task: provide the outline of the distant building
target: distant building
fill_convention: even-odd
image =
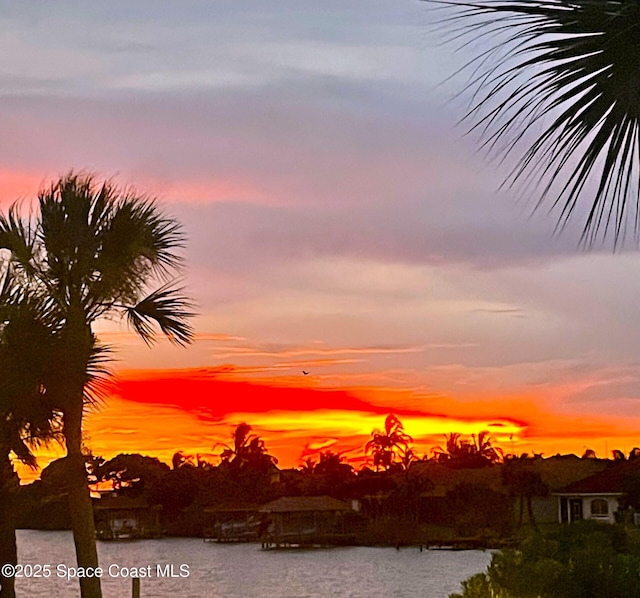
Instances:
[[[581,520],[590,520],[611,523],[616,522],[616,513],[620,507],[621,499],[630,489],[640,487],[640,460],[636,459],[628,461],[609,463],[608,467],[600,472],[570,484],[554,493],[558,501],[558,520],[562,523],[569,523]],[[637,525],[638,517],[634,516]]]
[[[305,496],[301,497],[282,497],[261,507],[259,511],[261,515],[260,538],[264,547],[278,547],[290,545],[306,545],[315,544],[326,545],[344,542],[351,534],[351,528],[348,516],[354,512],[351,506],[344,502],[327,496]]]
[[[207,507],[203,509],[205,525],[203,532],[205,541],[232,542],[250,542],[258,540],[260,523],[259,505],[221,505],[213,507]]]
[[[582,459],[575,455],[557,455],[544,459],[532,459],[526,464],[527,469],[540,475],[542,482],[550,490],[548,495],[535,495],[530,497],[531,505],[531,512],[537,525],[554,525],[558,523],[559,519],[560,499],[559,494],[573,484],[601,473],[611,467],[611,463],[605,460],[591,459]],[[523,507],[518,499],[514,503],[514,512],[516,519],[520,517],[518,511]],[[529,519],[526,507],[523,517],[526,523]]]
[[[615,514],[619,507],[619,499],[624,495],[625,467],[618,466],[610,468],[582,480],[577,481],[554,493],[558,501],[558,522],[563,523],[570,523],[583,520],[589,520],[612,524],[616,521]]]
[[[94,503],[97,539],[104,540],[139,539],[160,538],[164,534],[160,522],[161,506],[150,506],[145,498],[121,496],[114,492],[103,493],[101,498]]]

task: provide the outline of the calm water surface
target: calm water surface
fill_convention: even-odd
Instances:
[[[222,545],[195,539],[168,539],[99,544],[101,566],[144,567],[151,565],[155,575],[156,565],[173,564],[176,575],[180,564],[189,564],[190,577],[174,579],[142,579],[141,598],[321,598],[334,597],[357,598],[445,598],[452,592],[459,591],[461,581],[473,574],[484,570],[490,561],[490,553],[481,551],[420,551],[416,548],[405,549],[357,547],[307,550],[262,551],[259,545],[248,544]],[[47,563],[53,566],[53,576],[48,579],[18,580],[16,586],[19,598],[75,598],[79,596],[77,581],[70,583],[56,577],[55,566],[60,563],[73,566],[75,556],[70,532],[18,531],[19,558],[21,563]],[[128,598],[131,594],[131,579],[103,577],[102,581],[105,598]]]

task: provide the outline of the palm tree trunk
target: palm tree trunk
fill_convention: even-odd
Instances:
[[[2,462],[0,466],[0,564],[8,564],[17,565],[17,547],[15,529],[15,499],[14,494],[16,482],[13,469],[8,454],[8,450],[2,449]],[[6,577],[0,574],[0,598],[15,598],[14,577]]]
[[[67,469],[68,501],[71,517],[71,521],[76,553],[77,565],[84,568],[98,568],[98,560],[95,528],[92,504],[86,478],[84,458],[82,451],[82,414],[83,410],[82,391],[80,391],[80,399],[75,401],[73,405],[64,412],[64,431],[67,449]],[[102,598],[100,579],[96,577],[80,578],[81,598]]]
[[[3,520],[0,524],[0,562],[3,564],[8,564],[17,565],[17,547],[16,542],[15,527],[9,522],[4,521],[5,518],[3,513]],[[0,573],[0,598],[15,598],[14,577],[6,577]]]
[[[2,514],[0,522],[0,563],[17,565],[17,549],[15,529],[15,523],[9,511],[4,509],[6,505],[4,498],[0,500],[0,509],[2,509]],[[6,577],[0,573],[0,598],[15,598],[14,577]]]

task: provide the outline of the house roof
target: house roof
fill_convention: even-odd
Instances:
[[[242,504],[220,504],[203,508],[204,513],[247,513],[258,512],[262,505],[244,503]]]
[[[142,509],[146,510],[156,507],[151,507],[145,498],[141,497],[113,496],[104,496],[95,503],[95,508],[102,510],[108,509],[113,510],[126,510]]]
[[[266,512],[270,513],[328,511],[348,511],[352,509],[343,501],[327,496],[304,496],[302,497],[282,497],[265,505],[260,508],[260,512]]]
[[[420,493],[420,497],[427,498],[442,498],[446,497],[448,490],[445,486],[434,486],[432,489],[424,491],[425,492]]]
[[[633,478],[640,479],[640,468],[638,464],[634,462],[628,462],[619,464],[612,465],[603,471],[578,481],[572,483],[556,491],[556,494],[564,495],[571,494],[596,494],[600,495],[623,494],[625,490],[625,484],[628,479]]]

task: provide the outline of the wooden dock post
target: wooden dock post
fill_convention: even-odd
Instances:
[[[140,598],[140,578],[134,578],[136,577],[132,578],[132,598]]]

